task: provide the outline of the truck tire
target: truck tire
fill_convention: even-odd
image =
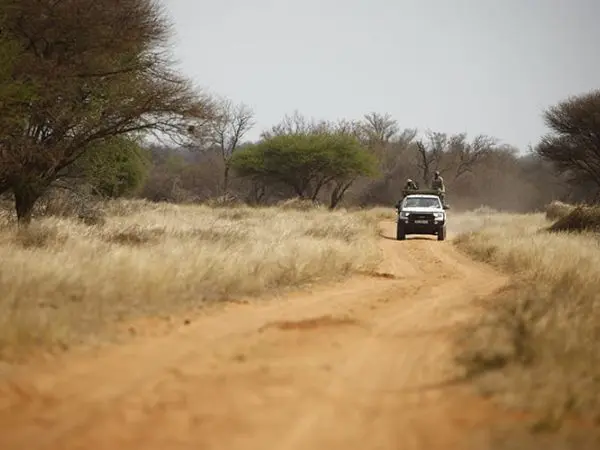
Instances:
[[[406,239],[406,235],[405,231],[404,226],[402,226],[401,222],[398,222],[397,224],[397,228],[396,239],[399,240],[404,240]]]
[[[444,241],[446,237],[446,225],[444,225],[438,229],[437,238],[438,241]]]

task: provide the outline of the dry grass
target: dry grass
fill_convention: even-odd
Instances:
[[[302,211],[319,210],[323,210],[324,206],[316,202],[314,202],[308,199],[292,198],[293,199],[284,200],[278,203],[278,207],[284,210],[295,210]]]
[[[374,207],[374,208],[363,210],[358,209],[357,212],[361,211],[367,214],[375,220],[378,221],[388,220],[395,221],[397,218],[397,213],[395,208],[391,207],[385,208],[387,207]]]
[[[575,207],[576,206],[572,205],[558,201],[553,201],[546,206],[545,210],[546,214],[546,218],[549,220],[554,220],[562,218],[572,212]]]
[[[332,279],[357,271],[373,271],[380,260],[376,225],[377,213],[317,210],[300,211],[271,208],[211,208],[207,206],[182,206],[136,202],[109,202],[105,207],[106,220],[104,225],[88,226],[79,220],[64,218],[43,218],[25,230],[16,230],[7,217],[0,217],[0,250],[2,254],[2,269],[0,276],[0,358],[7,359],[24,354],[27,348],[67,346],[105,333],[116,322],[141,316],[176,313],[200,306],[207,301],[254,295],[321,279]]]
[[[564,231],[573,232],[587,231],[596,232],[600,231],[600,208],[587,206],[578,206],[572,208],[569,212],[562,216],[553,224],[549,227],[549,231],[555,231],[560,232]]]
[[[600,334],[600,241],[597,235],[587,232],[577,233],[551,233],[547,231],[550,222],[542,215],[504,215],[488,217],[478,230],[472,229],[456,238],[456,245],[478,259],[489,262],[514,275],[514,283],[494,298],[482,301],[483,313],[479,321],[467,330],[461,339],[459,361],[471,376],[475,377],[486,393],[496,396],[511,405],[527,408],[543,415],[537,426],[543,428],[558,426],[565,417],[581,417],[595,421],[600,420],[600,352],[598,346]]]

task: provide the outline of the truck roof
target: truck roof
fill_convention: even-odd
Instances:
[[[434,198],[439,200],[439,196],[430,194],[410,194],[405,197],[406,198],[414,197],[425,198]]]

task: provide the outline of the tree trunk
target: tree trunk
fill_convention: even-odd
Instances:
[[[330,200],[330,204],[329,209],[334,210],[338,205],[340,203],[349,187],[353,184],[354,180],[351,180],[344,184],[337,184],[334,188],[331,194]]]
[[[307,196],[306,189],[302,187],[298,186],[294,184],[289,185],[291,186],[294,192],[298,198],[303,200],[306,199]]]
[[[228,195],[229,187],[229,177],[230,167],[227,165],[226,164],[224,171],[223,176],[224,174],[223,187],[223,194],[224,196]]]
[[[17,185],[13,186],[13,191],[15,199],[15,203],[17,218],[19,225],[27,225],[31,222],[33,209],[37,200],[38,200],[41,195],[41,190],[36,189],[27,183],[20,183]]]
[[[253,182],[246,198],[249,204],[256,205],[262,204],[261,203],[266,194],[266,189],[265,185],[260,182]]]

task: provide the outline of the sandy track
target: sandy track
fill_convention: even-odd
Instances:
[[[505,282],[505,278],[459,254],[449,242],[413,238],[403,242],[393,240],[393,223],[383,223],[381,245],[386,259],[380,270],[395,277],[357,277],[338,285],[320,287],[272,301],[233,304],[209,313],[168,336],[141,340],[89,356],[67,356],[58,363],[20,374],[17,380],[0,384],[0,449],[22,449],[255,449],[432,449],[464,448],[464,440],[485,421],[482,406],[461,387],[451,360],[449,333],[473,312],[472,299],[491,293]]]

